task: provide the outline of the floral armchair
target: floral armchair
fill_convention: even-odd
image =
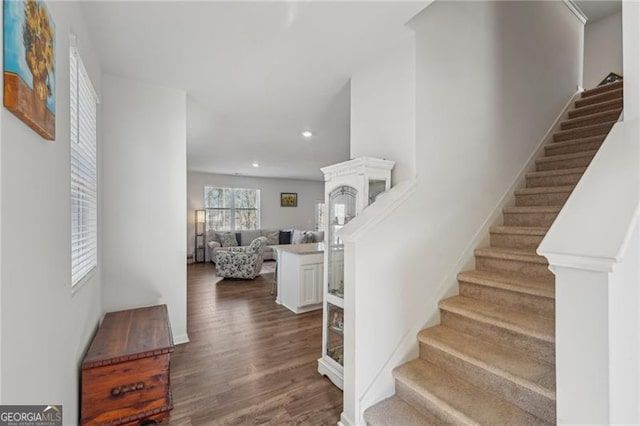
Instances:
[[[253,240],[249,246],[243,247],[230,247],[218,250],[216,256],[216,270],[218,276],[228,278],[254,279],[260,272],[263,262],[263,255],[267,245],[267,239],[264,237],[260,237]]]

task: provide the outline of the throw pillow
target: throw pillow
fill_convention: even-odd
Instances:
[[[291,238],[291,244],[301,244],[304,236],[304,231],[296,229],[294,229]]]
[[[244,230],[240,232],[241,237],[240,244],[242,246],[248,246],[257,238],[261,237],[261,231],[259,230]]]
[[[279,244],[291,244],[291,232],[289,231],[279,231]]]
[[[314,242],[323,242],[324,240],[324,231],[320,230],[321,231],[312,231],[312,233],[314,236]]]
[[[266,235],[267,241],[267,245],[278,245],[279,243],[279,231],[276,231]]]
[[[220,235],[220,240],[222,248],[223,247],[237,247],[238,245],[236,237],[236,235],[232,233],[225,233]]]
[[[315,239],[313,233],[311,232],[304,232],[301,242],[302,243],[313,243]]]

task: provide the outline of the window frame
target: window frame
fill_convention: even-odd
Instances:
[[[237,229],[236,216],[237,211],[256,211],[256,225],[255,230],[260,229],[261,223],[261,190],[257,188],[240,188],[232,187],[210,186],[204,186],[204,206],[206,213],[206,219],[205,221],[207,230],[210,230],[210,223],[209,216],[212,211],[229,211],[229,229],[215,229],[216,231],[235,232],[243,231]],[[226,190],[231,191],[231,207],[210,207],[208,204],[208,193],[213,189]],[[256,204],[257,208],[236,207],[236,192],[240,191],[255,191]]]

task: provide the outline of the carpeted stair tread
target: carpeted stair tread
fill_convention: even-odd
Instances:
[[[541,157],[535,160],[536,164],[546,163],[553,162],[570,160],[582,158],[589,158],[594,156],[597,152],[597,150],[588,150],[590,151],[576,152],[578,153],[563,154],[551,156],[547,156]]]
[[[557,213],[561,210],[562,206],[508,206],[503,209],[503,213],[510,213],[514,214],[521,213]]]
[[[585,137],[608,134],[611,128],[618,120],[612,120],[607,122],[594,124],[573,129],[557,131],[553,135],[553,141],[558,142]]]
[[[582,98],[575,101],[575,108],[580,108],[587,105],[591,105],[603,102],[609,100],[621,98],[623,97],[623,89],[619,89],[615,90],[611,90],[591,96]]]
[[[483,247],[475,250],[475,255],[478,256],[490,257],[534,263],[547,264],[547,260],[542,256],[539,255],[533,250],[509,248],[495,247]]]
[[[459,273],[457,277],[459,281],[468,282],[473,284],[507,290],[530,295],[554,299],[555,297],[555,287],[553,279],[535,278],[524,277],[521,275],[490,271],[471,270]]]
[[[564,169],[550,170],[530,172],[526,174],[526,178],[532,178],[554,176],[558,176],[572,174],[582,174],[586,171],[586,167],[577,167],[579,168]]]
[[[526,174],[526,187],[555,186],[576,185],[583,175],[586,167],[582,167],[567,168],[563,168],[530,172]]]
[[[444,326],[439,325],[421,331],[417,336],[420,343],[429,345],[497,375],[552,400],[556,399],[555,388],[555,370],[554,366],[521,354],[516,354],[508,348],[503,347]]]
[[[593,136],[575,139],[559,142],[550,143],[545,146],[545,157],[549,157],[562,154],[555,154],[552,152],[564,149],[571,148],[575,147],[577,152],[584,151],[589,151],[594,149],[585,149],[578,151],[577,150],[581,145],[596,144],[601,144],[607,136],[607,134]]]
[[[544,421],[505,401],[483,390],[424,360],[417,359],[395,369],[393,373],[395,379],[410,389],[431,405],[437,407],[439,413],[434,413],[442,422],[450,424],[523,425],[546,424]]]
[[[393,396],[384,400],[365,410],[364,414],[364,418],[368,426],[437,426],[437,422],[430,421],[416,410],[397,396]]]
[[[546,234],[549,228],[544,226],[515,226],[502,225],[500,226],[494,226],[490,228],[490,236],[491,246],[496,247],[508,247],[526,249],[537,249],[543,238]]]
[[[515,191],[515,195],[528,195],[541,194],[558,193],[571,192],[575,187],[575,185],[564,185],[562,186],[550,186],[546,187],[542,186],[540,187],[526,188],[522,188]]]
[[[488,324],[517,333],[532,337],[545,342],[553,343],[555,340],[555,322],[554,318],[547,317],[517,310],[510,309],[490,302],[459,296],[455,296],[442,300],[439,304],[439,308],[446,311],[469,318],[482,323]]]
[[[623,107],[623,99],[624,98],[620,97],[612,100],[606,100],[602,102],[577,108],[572,110],[568,112],[568,118],[575,118],[580,117],[586,115],[592,114],[599,111],[606,111]]]
[[[504,226],[494,226],[490,228],[490,233],[498,233],[513,234],[524,235],[545,236],[549,228],[547,227],[536,227],[514,226]]]
[[[623,89],[623,80],[618,80],[618,81],[593,88],[582,92],[581,95],[582,98],[590,97],[596,95],[606,92],[614,90]]]
[[[572,118],[561,122],[561,130],[568,130],[582,127],[594,124],[607,122],[617,120],[622,112],[622,108],[618,108],[613,110],[603,111],[597,112],[592,114],[586,115],[579,117]]]

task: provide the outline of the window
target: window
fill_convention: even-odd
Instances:
[[[90,272],[97,266],[97,180],[96,157],[97,97],[76,47],[70,47],[70,144],[71,210],[71,270],[72,286],[77,285]]]
[[[315,204],[315,224],[316,230],[324,230],[325,224],[324,211],[324,207],[325,205],[323,201],[316,201]]]
[[[205,187],[205,207],[207,212],[206,225],[206,229],[225,230],[245,230],[258,229],[260,226],[260,190],[256,189],[226,188],[218,187]]]

